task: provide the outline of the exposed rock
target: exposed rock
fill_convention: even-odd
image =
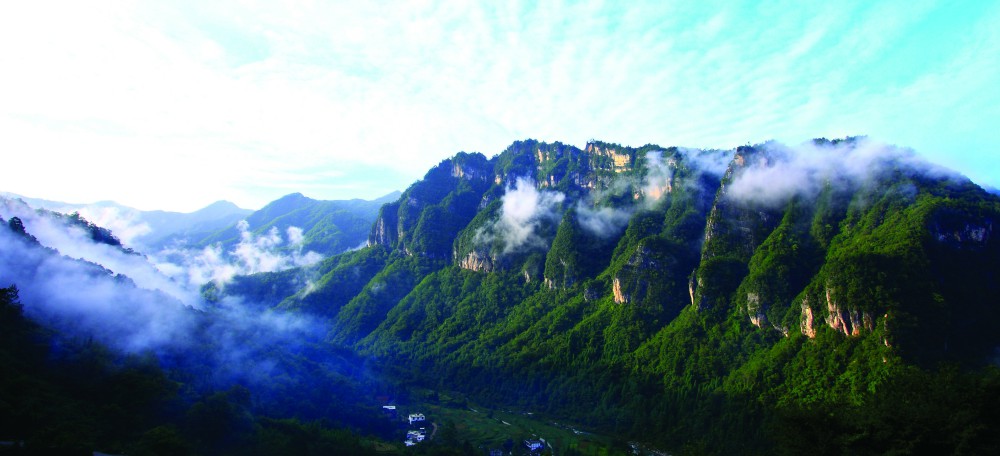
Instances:
[[[621,282],[618,277],[615,277],[613,281],[613,290],[614,302],[618,304],[627,304],[630,299],[630,295],[623,293],[621,286]]]
[[[603,149],[595,144],[591,143],[587,145],[586,152],[611,158],[612,164],[610,169],[616,173],[618,173],[632,169],[631,161],[633,160],[629,154],[623,154],[609,147]]]
[[[494,270],[494,263],[492,258],[477,251],[473,250],[465,257],[460,260],[458,265],[461,268],[478,272],[490,272]],[[530,281],[527,271],[525,271],[526,279]]]
[[[367,244],[369,246],[377,245],[390,246],[396,242],[400,233],[397,233],[398,217],[398,202],[384,205],[380,211],[379,215],[372,227]]]
[[[861,334],[861,330],[865,329],[869,331],[873,330],[873,320],[869,313],[865,312],[861,312],[856,309],[843,309],[833,298],[834,289],[828,285],[825,290],[828,314],[826,321],[831,328],[842,333],[846,336],[857,336]]]
[[[701,290],[703,290],[705,283],[704,279],[699,272],[694,278],[695,282],[694,292],[692,300],[692,304],[696,310],[704,310],[706,306],[704,304],[706,298]],[[688,290],[691,290],[690,285]]]
[[[756,293],[748,292],[746,297],[747,305],[747,311],[750,318],[750,322],[755,326],[762,329],[764,325],[768,323],[767,318],[764,312],[764,307],[760,302],[760,296]]]
[[[889,334],[888,328],[889,314],[888,312],[884,314],[882,322],[883,330],[883,344],[887,347],[891,348],[892,346],[888,338],[888,332]]]
[[[814,325],[814,315],[812,309],[808,303],[808,299],[803,299],[801,305],[801,309],[800,330],[802,334],[811,339],[816,337],[816,331]]]
[[[695,275],[693,272],[689,279],[688,285],[688,289],[690,297],[691,305],[693,306],[695,305],[696,279]]]
[[[454,163],[450,174],[454,177],[470,180],[476,180],[485,181],[487,178],[487,174],[482,170],[475,167],[459,163]]]

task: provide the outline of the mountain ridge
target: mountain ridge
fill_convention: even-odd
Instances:
[[[919,160],[909,151],[859,137],[787,146],[772,142],[719,151],[653,146],[632,147],[592,140],[583,148],[531,140],[517,141],[495,157],[463,152],[442,161],[395,198],[383,200],[361,232],[365,244],[307,266],[235,277],[228,285],[204,289],[220,307],[231,299],[265,306],[267,315],[310,315],[322,322],[327,350],[359,353],[371,370],[395,383],[444,391],[499,408],[529,410],[613,435],[691,454],[736,452],[794,454],[837,451],[875,454],[905,450],[914,441],[935,452],[987,451],[1000,443],[982,424],[1000,422],[993,409],[1000,386],[996,353],[1000,343],[1000,245],[992,230],[1000,215],[1000,199],[961,176]],[[258,236],[284,228],[280,221],[309,220],[318,203],[298,193],[281,198],[243,231]]]
[[[967,179],[920,161],[911,152],[858,137],[841,140],[819,140],[792,148],[772,142],[725,151],[703,151],[650,145],[634,148],[594,141],[583,148],[520,140],[495,157],[462,153],[441,162],[395,200],[381,207],[365,248],[317,270],[325,282],[282,300],[281,306],[332,316],[331,341],[351,345],[387,365],[420,365],[420,372],[392,370],[404,380],[446,385],[482,398],[523,405],[536,400],[552,413],[595,424],[614,432],[648,435],[665,422],[641,411],[652,405],[666,414],[694,413],[703,438],[736,424],[710,423],[698,406],[711,395],[772,397],[797,406],[816,400],[829,404],[875,401],[871,392],[912,365],[930,369],[942,362],[958,362],[970,368],[988,366],[998,341],[995,271],[1000,271],[1000,246],[992,235],[992,221],[1000,217],[1000,200]],[[756,381],[748,388],[737,378],[747,375],[770,376],[791,364],[829,357],[815,346],[840,347],[852,354],[813,380]],[[641,401],[624,393],[610,378],[624,379],[630,388],[666,390]],[[678,427],[659,436],[661,443],[675,445],[688,439]],[[597,408],[568,405],[579,395],[602,397]],[[786,357],[764,368],[757,360],[782,349]],[[691,402],[677,401],[674,395],[694,388],[701,392]],[[629,417],[625,428],[609,426],[609,416]],[[819,393],[835,383],[848,386]],[[587,377],[605,378],[587,386]],[[556,391],[542,384],[564,385]]]

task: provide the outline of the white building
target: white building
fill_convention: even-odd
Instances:
[[[544,442],[539,440],[525,440],[524,443],[527,448],[531,451],[541,451],[544,447]]]

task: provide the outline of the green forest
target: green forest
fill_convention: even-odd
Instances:
[[[1000,454],[1000,356],[1000,244],[992,235],[993,223],[1000,219],[1000,199],[961,176],[928,172],[891,151],[861,172],[808,173],[806,183],[777,195],[778,185],[748,187],[751,178],[787,161],[790,151],[774,143],[711,151],[591,142],[584,148],[529,140],[516,142],[494,158],[464,152],[444,161],[373,215],[366,247],[334,255],[312,266],[239,277],[225,286],[210,283],[201,290],[208,303],[235,297],[260,304],[262,312],[314,316],[324,322],[321,336],[284,354],[289,371],[309,377],[309,381],[278,380],[267,390],[237,383],[223,390],[198,384],[198,363],[188,359],[165,362],[163,355],[121,355],[99,344],[54,333],[23,317],[15,287],[3,291],[0,440],[137,454],[486,454],[496,442],[476,435],[458,410],[529,411],[541,422],[562,422],[610,439],[604,448],[567,443],[543,450],[553,454],[621,454],[631,451],[626,442],[673,454]],[[426,445],[402,449],[399,429],[378,413],[375,396],[442,408],[444,433]],[[864,138],[814,141],[815,152],[852,158]],[[309,242],[330,244],[320,231]]]

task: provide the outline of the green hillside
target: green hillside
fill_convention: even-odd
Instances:
[[[301,229],[303,237],[300,247],[304,251],[313,251],[325,255],[332,255],[361,246],[365,242],[372,223],[383,204],[396,198],[399,193],[392,193],[375,200],[316,200],[306,197],[300,193],[292,193],[272,202],[263,208],[245,217],[246,229],[251,233],[259,235],[274,229],[283,235],[291,226]],[[240,242],[241,234],[238,224],[234,224],[223,230],[192,241],[194,244],[203,246],[219,243],[228,248]]]
[[[648,145],[639,149],[592,141],[585,149],[523,140],[493,158],[463,153],[441,163],[394,201],[383,206],[369,236],[370,247],[328,260],[316,288],[288,296],[280,305],[330,316],[332,342],[352,344],[399,380],[467,393],[483,402],[529,408],[613,434],[679,451],[801,452],[806,447],[818,452],[881,453],[927,447],[953,453],[995,448],[997,441],[981,424],[996,421],[997,374],[993,358],[1000,339],[997,299],[1000,246],[992,237],[993,220],[1000,220],[1000,200],[962,177],[928,168],[892,147],[861,171],[812,172],[808,181],[777,199],[767,192],[780,187],[781,173],[753,193],[745,190],[751,177],[793,162],[785,146],[770,143],[724,151],[697,151]],[[810,151],[826,161],[849,160],[869,145],[865,139],[817,140]],[[913,418],[897,417],[892,408],[906,407]],[[950,408],[963,413],[934,415]]]

